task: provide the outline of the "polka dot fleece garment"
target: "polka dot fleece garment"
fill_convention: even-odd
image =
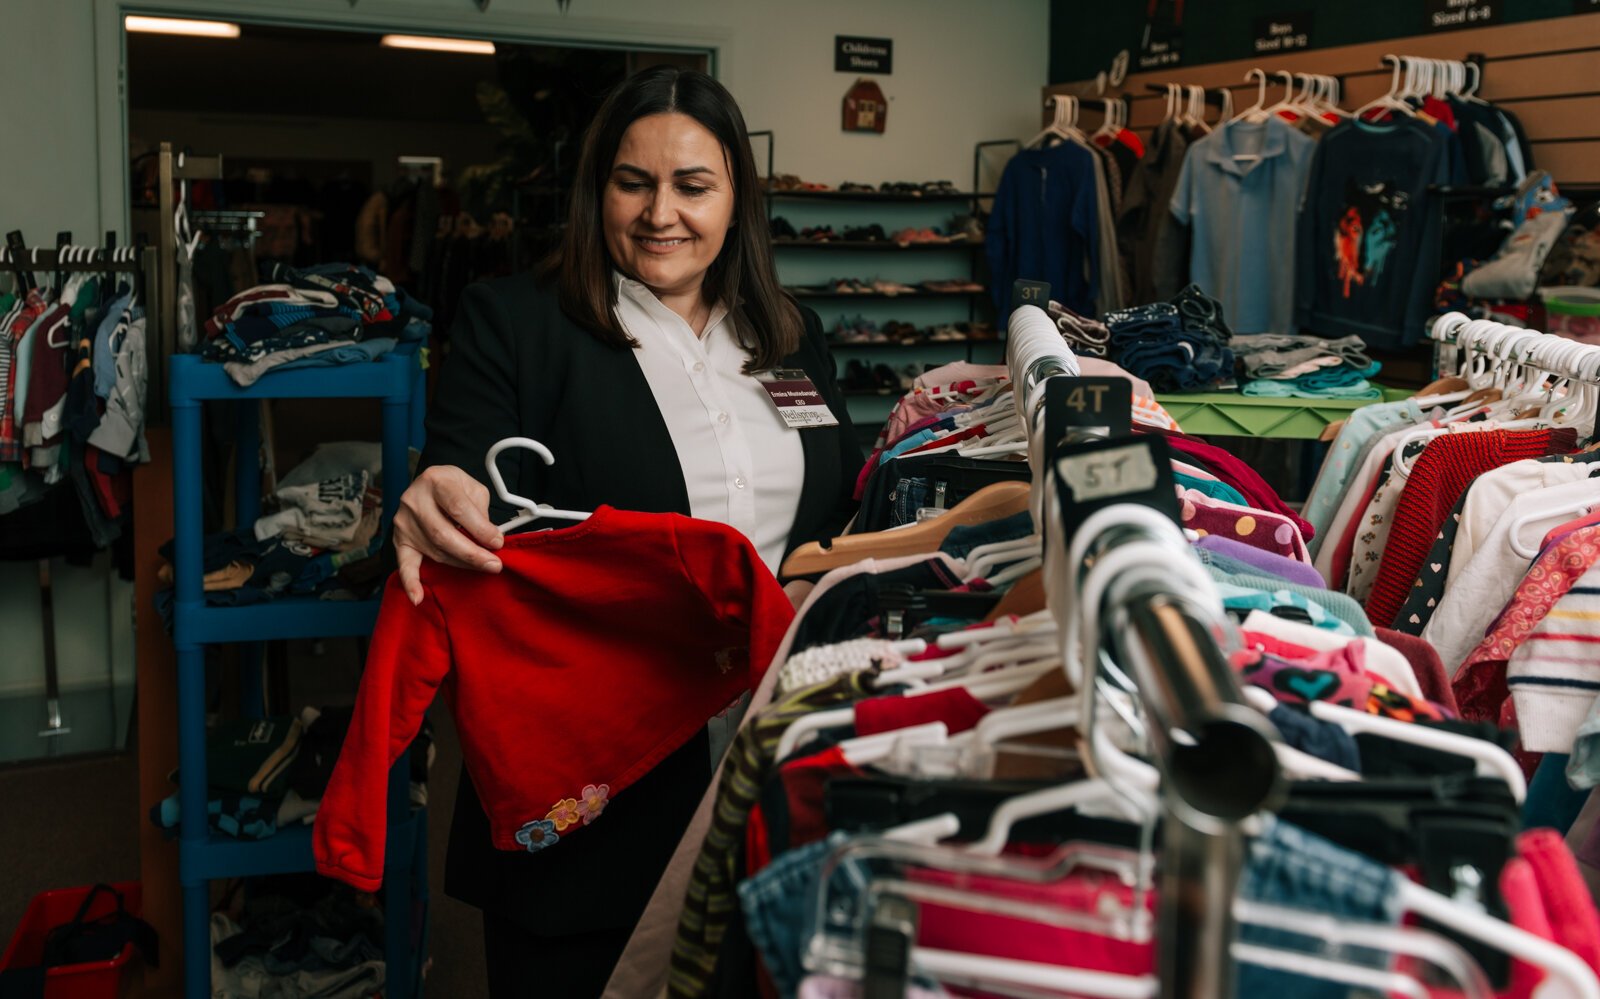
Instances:
[[[1275,554],[1308,563],[1310,559],[1305,542],[1296,525],[1288,518],[1276,513],[1249,508],[1214,499],[1194,489],[1179,489],[1182,526],[1194,530],[1202,537],[1213,535],[1232,539]]]

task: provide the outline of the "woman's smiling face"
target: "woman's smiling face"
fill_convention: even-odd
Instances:
[[[664,112],[634,120],[622,137],[603,196],[603,223],[607,247],[617,268],[661,295],[683,295],[697,290],[722,249],[734,217],[735,198],[724,151],[713,133],[687,115]]]

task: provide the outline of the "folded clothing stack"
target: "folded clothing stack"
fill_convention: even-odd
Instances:
[[[1382,368],[1367,355],[1364,342],[1356,336],[1329,339],[1297,335],[1262,334],[1235,337],[1232,346],[1248,383],[1242,393],[1253,397],[1332,399],[1379,399],[1382,391],[1367,381]]]
[[[300,270],[277,264],[273,272],[273,282],[243,291],[218,308],[204,325],[206,340],[202,353],[205,360],[223,363],[231,379],[247,387],[269,371],[370,361],[394,349],[398,342],[424,339],[430,331],[431,310],[370,269],[341,262]]]
[[[283,476],[278,489],[267,501],[268,512],[248,527],[205,536],[202,543],[203,588],[209,605],[238,606],[263,603],[285,596],[314,596],[320,599],[357,599],[371,594],[386,573],[379,554],[385,540],[379,530],[382,508],[380,446],[366,442],[323,443],[310,457]],[[170,624],[171,590],[165,590],[157,595],[157,605]],[[171,564],[160,567],[158,578],[169,586],[174,576]],[[160,551],[170,564],[174,556],[170,540]]]
[[[1077,356],[1086,356],[1105,358],[1109,352],[1110,332],[1104,324],[1082,316],[1059,302],[1051,301],[1048,305],[1047,312],[1056,325],[1062,336]]]
[[[1156,391],[1208,391],[1233,377],[1234,355],[1228,344],[1233,335],[1224,322],[1220,305],[1191,284],[1171,301],[1117,311],[1105,316],[1112,358],[1132,375],[1148,381]]]
[[[240,839],[262,839],[273,835],[281,828],[295,824],[310,824],[315,818],[350,725],[353,707],[307,707],[299,715],[219,721],[207,732],[208,825],[214,830]],[[409,749],[410,801],[419,806],[427,804],[426,781],[434,754],[431,723],[425,722]],[[179,794],[175,792],[150,808],[150,819],[159,827],[176,831],[180,818]],[[181,781],[181,771],[170,775],[174,783]]]

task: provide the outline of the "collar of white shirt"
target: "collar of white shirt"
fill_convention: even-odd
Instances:
[[[688,336],[692,339],[704,339],[719,331],[728,315],[729,310],[724,303],[719,303],[713,307],[702,333],[697,337],[689,323],[663,303],[647,285],[613,270],[613,278],[619,301],[624,300],[642,310],[664,330]],[[640,334],[636,331],[629,330],[636,337]]]

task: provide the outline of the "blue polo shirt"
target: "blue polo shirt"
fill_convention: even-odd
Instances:
[[[1234,120],[1189,146],[1170,205],[1174,218],[1191,229],[1191,280],[1222,303],[1226,322],[1236,334],[1294,333],[1295,225],[1316,142],[1275,115],[1260,123]]]

